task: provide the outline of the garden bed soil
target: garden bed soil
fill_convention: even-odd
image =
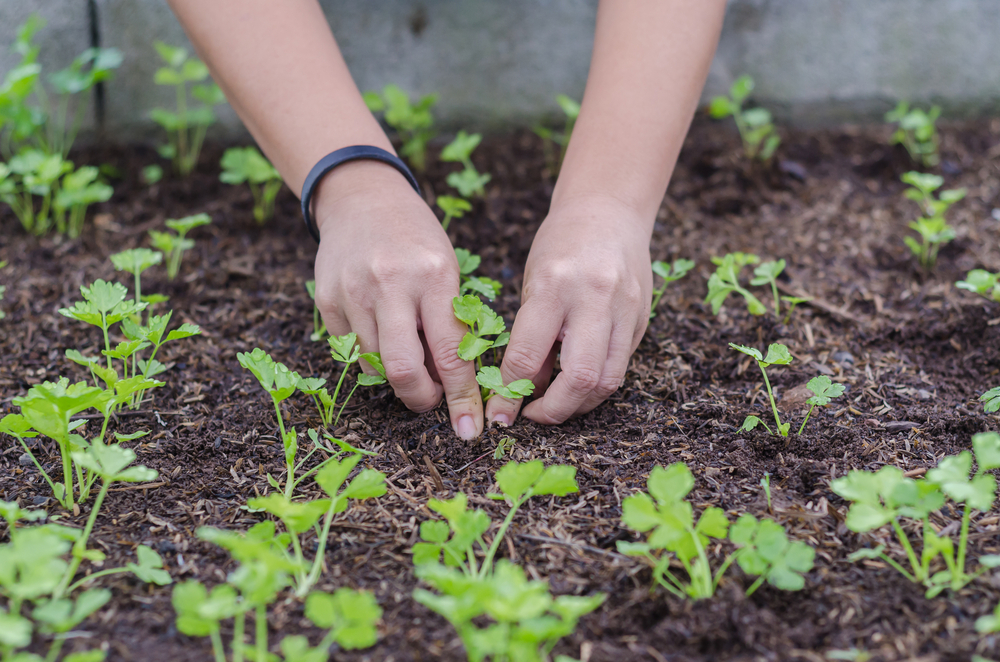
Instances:
[[[651,254],[657,259],[692,258],[698,267],[669,288],[618,392],[594,412],[560,426],[546,427],[523,420],[466,444],[452,434],[444,406],[419,416],[406,410],[387,387],[358,390],[338,434],[378,454],[368,462],[389,476],[388,495],[356,504],[336,520],[320,588],[347,586],[372,590],[385,611],[378,643],[369,650],[336,654],[336,659],[396,662],[466,659],[449,623],[410,599],[416,585],[409,553],[430,498],[446,498],[461,490],[498,520],[504,509],[485,496],[500,465],[491,452],[503,435],[517,440],[512,458],[576,465],[580,494],[531,500],[518,514],[502,552],[559,593],[608,593],[608,600],[555,649],[591,662],[630,660],[823,660],[826,652],[859,648],[879,660],[967,661],[973,653],[1000,660],[999,640],[977,635],[972,624],[1000,601],[1000,578],[987,576],[958,593],[925,600],[923,590],[880,562],[849,563],[853,550],[881,543],[900,553],[888,535],[855,535],[843,524],[847,505],[830,491],[830,481],[848,471],[894,465],[913,475],[970,446],[971,434],[1000,427],[975,399],[1000,381],[1000,308],[952,286],[971,267],[999,270],[1000,120],[944,127],[942,172],[948,187],[966,186],[970,194],[950,215],[959,237],[943,249],[934,273],[920,274],[902,241],[917,206],[903,197],[899,176],[913,166],[884,128],[784,132],[785,142],[770,168],[744,162],[735,134],[699,118],[691,131],[658,218]],[[63,358],[65,348],[97,353],[100,334],[55,312],[79,298],[79,285],[117,277],[107,256],[147,242],[145,233],[172,217],[207,211],[214,223],[192,233],[197,242],[174,283],[157,267],[143,277],[144,291],[169,294],[175,322],[199,323],[204,334],[166,347],[167,383],[137,415],[123,414],[111,425],[120,432],[151,431],[133,446],[141,462],[161,472],[156,483],[112,489],[90,540],[117,566],[133,558],[138,543],[158,549],[176,581],[221,582],[232,565],[225,552],[194,537],[199,525],[246,529],[263,517],[240,509],[283,466],[273,409],[251,374],[238,366],[236,353],[260,346],[301,374],[330,377],[335,368],[326,344],[309,342],[313,309],[302,283],[311,277],[315,247],[302,225],[294,195],[282,191],[275,220],[260,228],[253,223],[249,190],[218,183],[219,146],[211,146],[194,177],[144,186],[137,173],[156,156],[147,148],[90,150],[79,159],[114,165],[123,176],[79,241],[27,238],[8,211],[0,219],[0,259],[11,263],[0,275],[8,286],[0,326],[0,411],[32,385],[64,374],[82,380],[83,370]],[[697,478],[692,502],[764,517],[768,508],[759,480],[770,473],[774,517],[818,550],[803,591],[788,594],[765,585],[748,599],[741,590],[750,583],[738,570],[729,573],[715,597],[692,604],[650,589],[650,569],[616,552],[615,541],[636,539],[620,522],[621,499],[644,487],[651,468],[685,460]],[[522,269],[534,232],[545,216],[552,184],[537,137],[521,133],[486,141],[476,155],[477,166],[494,177],[472,215],[452,224],[452,240],[484,257],[480,272],[504,283],[497,307],[509,323],[518,307]],[[102,581],[115,596],[66,646],[70,649],[107,645],[109,660],[210,660],[210,642],[177,633],[170,591],[119,575]],[[703,304],[712,256],[739,250],[788,261],[785,291],[815,296],[783,325],[771,316],[751,317],[733,296],[717,318]],[[759,371],[728,342],[759,346],[782,341],[794,352],[794,364],[769,372],[783,408],[797,422],[805,411],[792,390],[821,372],[848,386],[846,396],[813,415],[803,435],[783,439],[736,431],[747,413],[768,414]],[[34,468],[23,466],[9,438],[0,447],[0,498],[60,513]],[[280,634],[311,633],[298,602],[275,603],[268,617],[274,643]],[[997,511],[973,518],[970,556],[1000,552]],[[301,430],[318,424],[311,403],[298,396],[286,402],[286,420]],[[434,161],[423,182],[428,199],[443,191],[448,165]],[[940,528],[956,523],[961,514],[946,508],[933,521]],[[43,463],[59,463],[53,444],[42,444]],[[80,526],[88,513],[84,511],[61,521]]]

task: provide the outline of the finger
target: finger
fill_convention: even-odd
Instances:
[[[520,379],[533,380],[543,372],[563,323],[561,312],[561,308],[547,298],[535,297],[527,301],[517,314],[511,332],[510,341],[506,349],[501,367],[501,376],[505,385]],[[521,399],[511,400],[495,395],[489,399],[486,405],[486,420],[503,425],[510,425],[516,418],[522,403]]]
[[[594,409],[614,393],[624,383],[629,361],[634,350],[633,343],[633,335],[630,330],[616,326],[612,330],[606,361],[598,384],[574,413],[574,416],[581,415]]]
[[[533,421],[544,424],[560,424],[574,414],[598,386],[604,371],[613,324],[606,314],[602,315],[600,311],[582,311],[575,319],[568,320],[562,343],[560,362],[562,370],[552,383],[542,398],[534,401],[525,408],[524,415]],[[583,327],[578,320],[601,320],[603,316],[607,320]]]
[[[453,428],[461,439],[470,440],[479,436],[483,430],[484,420],[480,390],[475,373],[475,364],[458,357],[458,347],[467,329],[454,315],[451,295],[425,297],[421,305],[421,320],[434,367],[443,387]]]
[[[441,399],[442,387],[432,380],[424,364],[424,351],[418,335],[415,305],[408,301],[393,301],[376,311],[377,336],[379,349],[386,376],[396,395],[407,407],[416,412],[425,412],[435,407]]]
[[[441,379],[434,362],[432,353],[427,341],[426,335],[421,329],[419,336],[424,353],[424,364],[431,378],[434,382],[441,383]]]
[[[532,380],[535,387],[532,396],[537,399],[544,395],[549,385],[559,351],[561,343],[557,341],[550,350],[539,372]]]

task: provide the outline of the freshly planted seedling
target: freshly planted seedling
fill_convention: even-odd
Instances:
[[[387,383],[385,372],[379,353],[361,353],[357,341],[356,333],[350,333],[342,336],[332,336],[328,338],[332,356],[335,360],[344,364],[332,396],[324,387],[327,380],[320,378],[300,378],[298,384],[299,390],[312,397],[325,427],[336,427],[347,404],[359,386],[373,386]],[[336,404],[350,366],[359,362],[362,358],[376,371],[376,375],[360,373],[353,387],[338,409]]]
[[[4,297],[6,286],[0,285],[0,301],[2,301]],[[7,265],[7,261],[0,261],[0,270],[4,269]],[[5,315],[4,311],[0,308],[0,320],[4,319]]]
[[[996,273],[992,273],[984,270],[976,269],[968,272],[965,280],[956,282],[956,287],[976,293],[990,301],[1000,304],[1000,272]]]
[[[287,434],[281,410],[281,403],[293,395],[298,387],[301,378],[299,374],[288,369],[284,364],[274,361],[271,356],[258,347],[251,352],[245,353],[237,353],[237,358],[241,366],[250,371],[257,379],[261,386],[271,398],[276,414],[282,440],[284,444],[286,463],[289,473],[286,483],[286,496],[290,499],[294,476],[294,459],[297,448],[296,434]]]
[[[129,376],[127,365],[128,354],[131,354],[133,364],[132,373],[134,377],[140,376],[145,380],[149,380],[167,370],[167,366],[155,359],[162,345],[202,334],[200,327],[190,323],[184,323],[169,332],[166,330],[172,317],[172,310],[163,315],[151,315],[144,327],[128,319],[122,320],[122,331],[129,343],[119,343],[115,358],[121,358],[125,365],[124,375]],[[132,409],[137,408],[146,389],[143,385],[137,391],[132,401]],[[152,348],[147,359],[140,358],[137,351],[148,347]],[[155,295],[146,297],[147,302],[157,300]]]
[[[789,323],[793,312],[797,305],[811,301],[811,297],[782,296],[781,300],[785,302],[789,305],[784,320],[781,322],[786,325]]]
[[[912,186],[905,193],[907,198],[918,203],[925,215],[910,223],[909,227],[917,232],[921,238],[920,243],[912,237],[904,237],[904,241],[911,251],[919,260],[922,267],[926,270],[933,268],[941,246],[953,240],[956,236],[955,230],[947,224],[944,215],[950,206],[965,197],[967,191],[963,188],[942,191],[936,199],[933,192],[942,185],[944,180],[939,176],[910,171],[902,176],[902,181]]]
[[[1000,411],[1000,387],[994,387],[983,394],[979,399],[983,403],[985,412],[992,413]]]
[[[457,162],[462,163],[464,167],[462,171],[449,174],[446,181],[451,186],[458,190],[460,195],[467,199],[475,195],[481,197],[485,195],[484,187],[491,179],[491,175],[487,173],[479,173],[471,161],[471,154],[481,141],[481,134],[468,134],[464,131],[459,131],[455,139],[444,148],[441,153],[441,160],[448,162]]]
[[[326,328],[317,305],[315,303],[315,288],[316,284],[315,280],[310,280],[305,282],[305,287],[310,299],[314,301],[313,310],[313,331],[310,335],[310,341],[317,342],[321,340],[327,335]]]
[[[506,456],[509,453],[513,452],[516,442],[515,438],[509,437],[502,437],[498,442],[493,456],[495,460],[499,460]]]
[[[932,106],[928,112],[918,108],[911,109],[907,101],[900,101],[896,107],[885,115],[885,121],[899,125],[891,139],[891,144],[903,144],[911,158],[925,167],[934,167],[940,162],[939,149],[939,137],[936,127],[936,120],[940,117],[941,109],[937,106]]]
[[[712,261],[717,267],[716,271],[712,274],[708,282],[708,294],[704,302],[711,305],[713,314],[717,315],[727,297],[735,292],[744,298],[749,313],[753,315],[763,315],[768,311],[758,298],[741,286],[739,282],[740,273],[745,266],[759,263],[759,259],[756,255],[737,252],[728,254],[721,258],[713,257]]]
[[[141,292],[141,273],[147,269],[162,262],[163,253],[145,248],[136,248],[123,251],[109,256],[117,271],[125,271],[134,275],[135,291],[134,301],[140,302],[144,301]],[[162,301],[161,297],[155,296],[157,302]]]
[[[715,120],[733,116],[742,140],[745,154],[748,159],[770,160],[781,141],[775,130],[770,112],[763,108],[743,109],[743,105],[754,89],[754,80],[748,75],[742,75],[734,82],[730,89],[730,96],[720,96],[713,98],[709,107],[709,113]]]
[[[802,434],[806,424],[813,410],[817,406],[826,406],[833,399],[840,397],[845,392],[845,386],[842,384],[834,384],[830,378],[824,375],[820,375],[812,379],[808,382],[807,387],[813,394],[805,403],[811,406],[797,434]]]
[[[542,126],[536,126],[533,130],[543,141],[543,148],[547,165],[552,173],[558,173],[564,158],[572,133],[575,123],[578,118],[581,108],[579,103],[565,94],[556,95],[556,101],[565,116],[565,124],[561,132]],[[558,146],[558,155],[554,149],[553,145]]]
[[[754,277],[750,283],[753,286],[758,286],[769,285],[772,291],[774,302],[775,317],[780,317],[780,300],[777,287],[777,279],[784,270],[787,262],[783,259],[776,261],[769,261],[762,263],[755,267],[754,272]]]
[[[1000,566],[1000,556],[983,556],[978,559],[982,567],[970,575],[966,570],[966,553],[972,510],[988,511],[995,501],[996,479],[987,472],[1000,467],[1000,434],[991,432],[974,435],[973,446],[977,469],[969,479],[974,454],[967,451],[945,458],[920,481],[905,477],[900,469],[893,466],[885,466],[877,472],[852,471],[845,477],[832,482],[831,487],[835,493],[851,502],[846,521],[848,528],[859,533],[871,531],[890,523],[904,551],[909,565],[909,570],[886,553],[884,546],[859,550],[850,556],[851,560],[882,559],[912,582],[923,584],[927,589],[927,597],[933,597],[948,588],[957,591],[992,568]],[[946,496],[957,504],[964,504],[958,543],[940,533],[930,522],[930,515],[944,506]],[[922,522],[923,545],[919,558],[908,535],[901,525],[902,517]],[[931,564],[938,556],[942,557],[947,569],[932,573]]]
[[[60,180],[64,174],[72,170],[73,164],[63,158],[61,154],[49,154],[39,149],[28,149],[22,151],[6,164],[0,164],[0,200],[9,205],[27,231],[38,236],[45,234],[52,226],[53,203],[59,191]],[[37,211],[35,205],[35,196],[41,200]]]
[[[494,366],[484,366],[478,372],[476,376],[477,381],[485,390],[490,392],[484,401],[495,395],[510,399],[517,399],[529,396],[534,391],[534,386],[531,380],[527,379],[516,380],[505,386],[499,368]]]
[[[444,217],[442,220],[442,226],[444,230],[448,230],[451,220],[455,218],[462,218],[466,212],[471,211],[472,207],[471,203],[463,198],[451,196],[437,196],[436,203],[444,213]]]
[[[662,280],[661,286],[653,290],[653,292],[650,315],[650,320],[655,317],[658,304],[670,283],[678,280],[684,277],[696,265],[693,261],[685,259],[677,259],[672,264],[661,261],[654,261],[652,264],[652,270],[654,275],[659,276]]]
[[[281,176],[273,166],[260,152],[255,146],[241,148],[231,148],[226,150],[220,162],[223,171],[219,177],[222,182],[234,185],[239,185],[245,182],[249,185],[254,199],[253,215],[258,224],[262,224],[273,216],[276,196],[282,184]]]
[[[782,436],[788,436],[790,423],[781,423],[769,379],[766,372],[766,368],[772,365],[789,365],[793,358],[785,345],[775,343],[770,345],[766,357],[758,350],[729,342],[730,347],[753,358],[759,367],[762,373],[775,420],[777,432]],[[762,424],[769,433],[774,434],[762,420],[752,415],[747,417],[739,431],[753,430],[757,424]]]
[[[154,79],[155,84],[174,87],[176,94],[176,113],[159,107],[151,111],[150,117],[168,133],[169,142],[159,148],[160,156],[172,161],[176,171],[183,176],[189,175],[196,166],[208,126],[217,120],[212,108],[225,102],[225,96],[216,84],[203,82],[209,78],[209,71],[201,60],[189,56],[185,49],[157,41],[153,44],[166,66],[157,70]],[[190,95],[202,103],[200,107],[189,109],[188,88],[191,83]]]
[[[178,219],[168,219],[165,223],[167,227],[174,230],[176,234],[151,230],[149,234],[153,246],[168,256],[168,276],[170,280],[174,280],[178,274],[184,253],[195,246],[194,240],[186,238],[187,233],[193,229],[211,223],[211,219],[207,213],[200,213],[195,215],[188,216]]]
[[[478,268],[481,262],[480,256],[472,254],[468,250],[460,248],[454,248],[459,265],[461,283],[460,288],[460,295],[471,293],[480,294],[492,302],[498,294],[502,286],[500,282],[484,276],[472,276],[473,272]]]
[[[64,176],[59,189],[54,198],[53,205],[58,233],[67,233],[72,238],[78,237],[82,231],[86,214],[87,207],[94,203],[107,201],[113,194],[112,187],[98,180],[99,172],[98,168],[91,166],[84,166]]]
[[[421,172],[426,169],[426,146],[436,134],[433,128],[434,120],[431,110],[439,97],[435,94],[425,95],[415,104],[411,104],[408,95],[396,85],[389,84],[384,87],[381,94],[375,91],[364,92],[364,101],[372,113],[383,113],[384,121],[397,132],[403,143],[400,154],[408,159],[413,168]]]
[[[469,326],[469,330],[459,344],[458,355],[462,360],[477,362],[477,382],[482,386],[482,396],[484,401],[496,394],[500,394],[504,397],[514,399],[526,397],[532,393],[534,387],[530,379],[519,380],[504,386],[499,368],[482,365],[482,354],[491,349],[495,350],[507,344],[510,336],[502,319],[475,295],[466,295],[453,298],[453,306],[456,317]]]
[[[142,312],[149,304],[137,302],[133,299],[126,300],[127,292],[125,287],[117,283],[109,283],[99,279],[90,286],[80,286],[84,300],[75,302],[71,308],[62,308],[58,312],[67,317],[101,328],[103,334],[108,368],[112,368],[111,348],[109,330],[112,325]]]
[[[695,523],[693,507],[685,498],[694,487],[694,478],[685,463],[674,463],[665,469],[657,464],[647,479],[648,494],[640,492],[625,499],[622,504],[622,523],[640,533],[651,532],[646,542],[633,543],[622,541],[617,542],[618,551],[626,555],[646,558],[653,569],[653,581],[678,598],[702,599],[712,597],[723,575],[735,560],[746,574],[759,577],[745,592],[749,596],[765,581],[782,590],[800,590],[804,585],[803,574],[813,568],[814,550],[802,542],[790,542],[783,527],[770,520],[757,520],[751,515],[743,515],[731,529],[724,510],[714,507],[706,507]],[[739,548],[727,556],[714,572],[707,554],[711,539],[724,540],[728,534],[729,540]],[[687,582],[669,569],[673,558],[677,559],[687,572]]]

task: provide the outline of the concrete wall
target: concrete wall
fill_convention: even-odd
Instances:
[[[773,108],[780,119],[803,124],[876,118],[900,98],[943,103],[950,114],[995,113],[1000,109],[1000,0],[730,0],[722,40],[706,87],[705,98],[726,89],[736,76],[749,72],[757,81],[756,101]],[[558,112],[552,97],[559,91],[580,97],[586,80],[597,0],[320,0],[361,89],[371,89],[393,82],[414,93],[439,92],[438,116],[442,125],[490,128],[529,123]],[[96,31],[103,45],[121,48],[126,61],[104,93],[106,134],[121,139],[157,135],[147,117],[151,107],[173,104],[170,91],[152,84],[153,71],[160,65],[151,44],[156,38],[174,44],[188,44],[164,0],[1,0],[0,5],[0,45],[11,43],[16,26],[34,9],[50,21],[39,37],[46,67],[62,67],[91,41],[87,3],[96,3]],[[232,136],[243,132],[238,120],[229,108],[221,112],[221,133]],[[14,58],[0,53],[0,70],[8,69]]]

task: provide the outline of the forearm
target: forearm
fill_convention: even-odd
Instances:
[[[616,200],[636,212],[636,217],[647,223],[649,233],[698,102],[718,40],[726,4],[724,0],[600,0],[593,55],[582,107],[553,196],[553,208],[596,195]]]
[[[392,151],[392,146],[381,127],[368,110],[346,66],[317,0],[168,0],[175,14],[236,112],[292,190],[298,193],[310,168],[327,153],[348,145],[371,144]]]

